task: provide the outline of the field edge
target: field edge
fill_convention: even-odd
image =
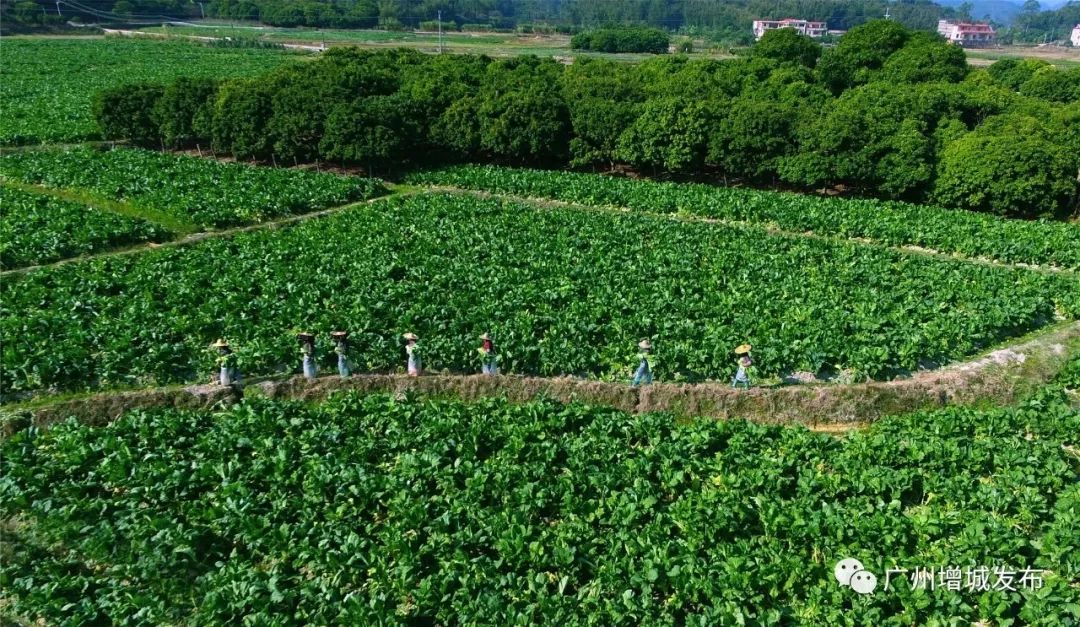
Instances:
[[[1080,349],[1080,322],[1072,322],[1038,334],[1023,343],[994,351],[977,359],[899,380],[853,384],[798,385],[737,391],[722,383],[679,384],[661,383],[636,388],[625,384],[567,377],[549,378],[514,375],[497,376],[437,374],[415,377],[398,374],[360,374],[344,378],[328,375],[309,380],[301,376],[278,377],[236,386],[202,385],[176,386],[89,395],[21,406],[9,406],[0,411],[0,440],[32,425],[41,430],[72,417],[87,425],[105,425],[131,410],[164,407],[203,410],[241,402],[250,397],[318,402],[346,392],[403,394],[474,401],[489,397],[501,397],[517,404],[544,398],[609,407],[630,413],[668,412],[679,418],[744,419],[761,423],[798,425],[830,432],[841,432],[861,427],[885,417],[950,406],[1012,406],[1057,375]]]

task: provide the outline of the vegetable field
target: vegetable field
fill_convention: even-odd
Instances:
[[[1080,387],[1080,363],[1071,375],[1016,409],[954,410],[890,419],[840,440],[798,428],[706,421],[680,425],[665,414],[626,415],[612,410],[545,402],[512,407],[494,399],[477,404],[345,395],[318,406],[254,400],[219,412],[139,411],[101,429],[63,423],[46,433],[23,432],[2,444],[0,511],[10,521],[0,571],[9,610],[29,619],[83,624],[137,621],[153,624],[302,624],[832,625],[1030,624],[1056,627],[1080,621],[1080,492],[1078,460],[1066,449],[1079,443],[1080,417],[1064,389]],[[1038,591],[1014,582],[1016,590],[913,589],[908,575],[896,573],[883,591],[886,569],[945,568],[1045,569]],[[865,597],[835,583],[833,565],[851,556],[880,577],[877,591]]]
[[[4,113],[0,118],[0,144],[19,144],[97,139],[98,131],[91,112],[91,98],[99,90],[133,81],[165,81],[180,77],[226,78],[258,74],[299,59],[298,55],[272,50],[212,48],[184,42],[166,42],[121,38],[99,39],[4,39],[4,62],[0,68],[0,108]]]
[[[160,226],[150,222],[43,195],[29,193],[0,185],[0,267],[8,269],[50,262],[127,245],[150,241],[162,242],[172,238],[173,234]]]
[[[221,336],[235,344],[242,372],[253,374],[295,369],[299,359],[292,331],[300,327],[323,334],[340,327],[351,331],[358,371],[391,371],[404,366],[399,334],[410,329],[424,338],[427,367],[473,373],[476,336],[488,330],[496,336],[506,371],[543,375],[580,375],[616,379],[628,376],[638,338],[652,337],[657,347],[654,369],[663,380],[727,379],[731,374],[730,348],[752,341],[762,375],[849,369],[878,378],[958,358],[1050,322],[1057,313],[1073,317],[1080,313],[1080,292],[1074,277],[902,254],[878,247],[771,235],[765,229],[682,222],[641,214],[618,214],[568,209],[537,210],[531,206],[459,195],[395,197],[280,230],[247,233],[192,246],[35,271],[3,282],[0,292],[5,308],[0,324],[5,392],[191,381],[209,376],[213,358],[206,346]],[[332,363],[330,347],[320,345],[326,367]]]
[[[223,227],[247,224],[298,214],[372,197],[382,193],[382,186],[374,180],[307,171],[252,166],[136,149],[99,150],[83,147],[69,150],[37,150],[16,152],[0,157],[0,168],[7,177],[50,187],[86,190],[110,199],[126,201],[151,211],[164,213],[179,221],[204,227]]]
[[[892,246],[919,246],[945,252],[1017,263],[1053,265],[1080,270],[1080,225],[1063,222],[1030,222],[1000,218],[992,215],[889,201],[836,199],[694,184],[662,183],[588,174],[481,166],[461,166],[412,174],[409,178],[412,183],[443,185],[602,206],[615,206],[656,213],[677,213],[774,226],[784,230],[869,239]]]

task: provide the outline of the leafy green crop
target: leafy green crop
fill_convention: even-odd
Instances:
[[[681,425],[667,414],[628,415],[613,410],[540,401],[516,407],[493,399],[474,404],[344,394],[318,406],[253,400],[220,412],[139,411],[99,429],[66,422],[43,434],[28,429],[3,443],[0,453],[0,512],[8,521],[0,577],[11,612],[50,623],[248,624],[719,625],[836,625],[1027,624],[1053,627],[1080,622],[1076,479],[1080,464],[1065,448],[1078,444],[1080,416],[1060,384],[1014,409],[953,409],[891,419],[841,440],[799,428],[704,420]],[[879,575],[891,567],[998,566],[1047,569],[1042,589],[1012,592],[912,591],[904,577],[893,577],[891,589],[863,597],[836,584],[832,565],[853,556]]]
[[[455,194],[397,197],[279,230],[246,233],[179,249],[152,251],[133,257],[103,259],[28,273],[0,284],[3,385],[10,391],[190,381],[210,376],[213,356],[205,347],[220,336],[236,345],[240,369],[249,375],[298,368],[293,328],[302,327],[322,334],[338,328],[348,329],[357,371],[390,371],[404,367],[400,334],[408,329],[423,337],[427,368],[475,372],[476,336],[488,330],[496,336],[505,372],[628,378],[639,338],[652,337],[660,357],[656,372],[660,380],[726,379],[733,374],[732,347],[752,341],[760,370],[766,376],[798,370],[851,367],[879,378],[932,361],[951,361],[1049,322],[1058,310],[1071,317],[1080,313],[1080,290],[1072,277],[904,254],[872,246],[772,235],[762,229],[674,221],[659,217],[567,209],[539,210],[524,205]],[[330,345],[319,345],[325,368],[334,364]]]
[[[4,43],[4,62],[0,67],[0,144],[18,144],[96,139],[98,130],[91,111],[91,98],[100,90],[137,80],[166,82],[178,77],[219,78],[255,75],[296,60],[298,55],[278,51],[212,48],[187,42],[113,38],[102,40],[80,39],[6,39]]]
[[[86,189],[109,198],[129,201],[138,206],[169,213],[178,218],[206,226],[221,227],[251,223],[315,210],[375,196],[384,190],[376,180],[305,171],[251,166],[136,149],[97,150],[85,147],[69,150],[23,151],[0,156],[0,167],[6,177],[53,187]]]
[[[149,241],[164,241],[172,238],[172,233],[156,224],[71,202],[0,186],[0,267],[7,269],[49,262],[126,245]]]
[[[693,184],[661,183],[587,174],[480,166],[460,166],[412,174],[409,178],[412,183],[445,185],[604,206],[610,205],[657,213],[681,212],[699,216],[775,226],[785,230],[855,238],[867,238],[887,245],[925,247],[948,253],[1030,264],[1049,264],[1080,270],[1080,225],[1061,222],[1029,222],[999,218],[990,215],[896,202],[821,198],[810,196]]]

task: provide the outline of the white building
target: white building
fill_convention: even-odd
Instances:
[[[754,20],[753,25],[755,39],[759,39],[768,31],[783,28],[792,28],[801,34],[816,38],[820,38],[826,34],[827,27],[825,22],[815,22],[799,19],[788,18],[781,20]]]
[[[1073,46],[1080,48],[1080,24],[1077,24],[1072,31],[1070,40]]]
[[[947,20],[938,20],[938,33],[945,37],[949,42],[966,47],[983,47],[996,45],[996,32],[990,24],[985,22],[954,22]]]

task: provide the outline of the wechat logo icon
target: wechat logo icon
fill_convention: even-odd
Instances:
[[[856,592],[860,594],[871,594],[877,586],[877,578],[875,574],[865,569],[863,565],[858,559],[846,558],[838,562],[834,568],[834,575],[840,586],[849,586]]]

